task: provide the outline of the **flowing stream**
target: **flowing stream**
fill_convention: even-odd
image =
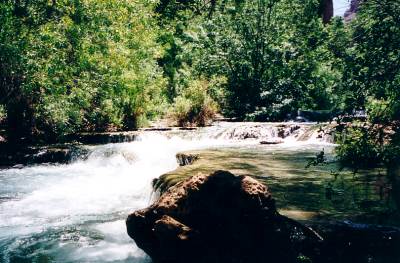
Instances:
[[[150,262],[147,257],[126,234],[125,219],[130,212],[148,206],[152,200],[151,180],[178,167],[175,155],[181,151],[230,147],[231,149],[259,145],[260,141],[285,137],[282,144],[264,147],[274,147],[288,151],[310,147],[319,151],[328,139],[317,135],[316,125],[300,124],[262,124],[220,123],[214,126],[193,131],[143,132],[135,142],[89,146],[89,155],[84,158],[79,158],[66,165],[54,164],[27,166],[21,169],[0,169],[0,263],[35,262]]]

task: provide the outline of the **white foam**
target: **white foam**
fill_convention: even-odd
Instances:
[[[259,139],[255,138],[248,140],[232,140],[227,134],[238,127],[238,124],[224,124],[192,132],[185,132],[175,135],[162,134],[157,132],[147,132],[140,136],[138,141],[89,147],[90,153],[87,159],[64,165],[41,165],[19,169],[0,170],[0,194],[15,197],[0,204],[0,239],[9,242],[5,249],[18,249],[18,240],[47,233],[54,233],[51,238],[43,238],[44,242],[54,244],[48,252],[59,261],[94,262],[120,261],[129,259],[130,262],[144,262],[148,260],[127,235],[124,220],[129,212],[148,206],[151,200],[151,181],[162,174],[178,167],[175,156],[180,151],[228,146],[258,145]],[[270,128],[259,132],[261,136],[276,136],[275,128]],[[286,139],[286,147],[292,147],[295,141]],[[68,238],[71,233],[78,235],[78,240]],[[91,234],[83,235],[80,229],[84,229]],[[92,233],[97,233],[100,237],[93,238]]]

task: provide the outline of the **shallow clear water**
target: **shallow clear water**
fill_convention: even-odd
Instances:
[[[0,263],[35,262],[146,262],[150,261],[126,234],[125,219],[130,212],[148,206],[152,200],[151,180],[178,167],[175,157],[177,152],[195,149],[204,149],[228,146],[233,147],[241,147],[258,144],[260,139],[243,140],[235,138],[239,125],[231,124],[223,124],[197,131],[173,132],[167,133],[147,132],[140,136],[140,140],[128,143],[88,146],[90,154],[87,158],[64,165],[40,165],[16,169],[0,170]],[[297,140],[290,136],[282,146],[289,150]],[[260,135],[275,137],[274,130],[267,125],[260,128],[269,131]],[[301,145],[308,144],[303,141]]]

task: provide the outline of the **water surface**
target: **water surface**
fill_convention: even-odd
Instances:
[[[332,182],[332,191],[331,200],[320,200],[326,193],[327,184],[332,176],[325,172],[321,174],[318,170],[304,171],[304,165],[307,159],[323,148],[328,149],[334,147],[321,136],[316,136],[316,126],[306,124],[289,130],[283,144],[271,146],[259,146],[260,140],[276,138],[282,129],[282,124],[236,124],[223,123],[196,131],[144,132],[137,141],[127,143],[87,146],[90,153],[88,157],[76,160],[69,164],[38,165],[16,169],[0,169],[0,263],[37,262],[132,262],[142,263],[149,262],[148,258],[126,234],[125,219],[132,211],[146,207],[151,203],[154,196],[151,186],[151,181],[163,174],[175,170],[178,166],[175,157],[176,153],[184,151],[205,150],[218,155],[215,160],[225,169],[244,168],[269,185],[280,203],[280,209],[290,211],[295,218],[297,210],[314,216],[313,212],[326,209],[327,213],[318,214],[340,215],[342,209],[339,200],[352,203],[354,199],[347,199],[348,194],[340,194],[340,183]],[[237,162],[223,162],[223,156],[237,157]],[[358,200],[366,199],[362,196]]]

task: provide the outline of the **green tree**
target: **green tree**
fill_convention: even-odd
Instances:
[[[344,95],[344,100],[347,104],[349,109],[360,108],[366,109],[368,114],[368,122],[362,125],[353,124],[344,131],[344,136],[337,150],[340,159],[344,165],[357,169],[375,167],[385,167],[389,178],[393,185],[392,195],[400,208],[400,183],[398,177],[400,173],[399,163],[400,159],[400,62],[400,5],[399,1],[384,0],[380,1],[374,0],[368,0],[361,3],[359,12],[356,18],[349,26],[350,37],[347,51],[343,58],[343,83],[342,90]]]
[[[156,41],[158,30],[153,14],[154,4],[152,0],[130,1],[126,0],[122,1],[68,0],[58,1],[16,1],[7,0],[0,4],[2,28],[0,38],[1,51],[0,56],[2,81],[1,86],[2,104],[6,105],[10,138],[14,135],[18,138],[24,135],[44,135],[49,138],[73,132],[87,130],[128,129],[134,128],[147,117],[157,114],[156,106],[163,103],[161,95],[164,84],[160,69],[155,61],[163,53]]]
[[[398,105],[400,96],[400,92],[398,88],[400,83],[400,3],[396,1],[386,0],[380,1],[372,0],[363,2],[355,20],[349,25],[351,34],[345,58],[344,81],[344,88],[347,92],[347,104],[362,108],[371,104],[366,102],[370,100],[380,100],[385,105],[385,113],[391,115],[390,119],[400,119],[400,108]]]
[[[256,1],[233,1],[217,9],[212,19],[204,22],[205,32],[201,41],[204,43],[202,47],[204,56],[201,60],[199,67],[210,76],[217,74],[227,77],[228,107],[228,113],[242,118],[249,117],[255,119],[267,119],[271,120],[282,119],[288,114],[302,107],[317,109],[331,108],[330,88],[336,77],[332,70],[327,54],[325,42],[327,34],[319,14],[319,1],[294,1],[258,0]]]

